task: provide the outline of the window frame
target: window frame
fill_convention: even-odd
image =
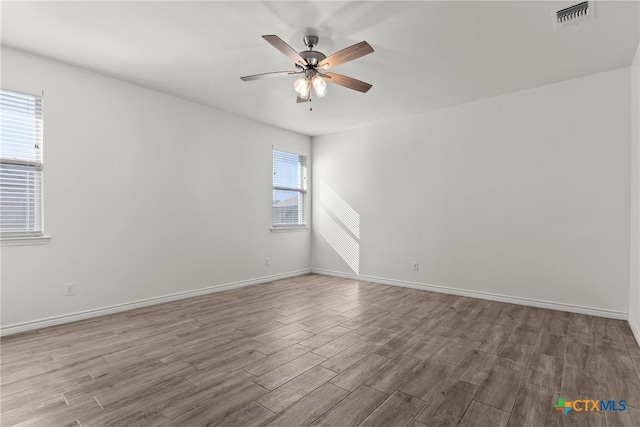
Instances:
[[[0,241],[2,246],[8,246],[42,244],[46,244],[51,238],[44,232],[44,124],[44,115],[43,108],[44,100],[43,91],[39,90],[34,90],[18,87],[1,85],[0,88],[3,92],[9,92],[38,99],[40,109],[39,124],[40,138],[36,140],[40,147],[39,160],[33,160],[9,158],[4,158],[0,156],[0,164],[4,165],[22,167],[28,167],[33,168],[34,172],[39,174],[39,185],[34,185],[34,197],[36,204],[34,207],[35,213],[35,220],[38,225],[35,231],[24,231],[9,232],[0,230]]]
[[[271,171],[271,199],[272,203],[271,208],[271,232],[301,231],[308,230],[310,218],[309,209],[309,198],[310,194],[309,189],[309,155],[310,154],[286,147],[272,146],[271,155],[272,164]],[[273,207],[273,190],[292,191],[297,192],[302,195],[304,215],[302,221],[295,224],[276,224]],[[274,180],[274,171],[275,161],[274,156],[275,152],[279,152],[292,155],[295,155],[304,160],[301,172],[301,188],[280,186],[275,185]]]

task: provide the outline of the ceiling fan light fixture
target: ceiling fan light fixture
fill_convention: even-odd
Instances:
[[[300,98],[308,98],[311,88],[311,83],[309,79],[305,76],[306,77],[301,77],[294,82],[294,88]]]
[[[320,98],[324,97],[327,93],[327,89],[326,88],[327,86],[326,81],[319,75],[317,74],[313,76],[312,80],[312,84],[315,92],[318,97]]]
[[[361,57],[374,51],[372,47],[365,41],[353,45],[343,49],[329,56],[312,49],[318,44],[318,37],[314,35],[305,36],[303,40],[308,49],[299,53],[279,37],[275,35],[265,35],[261,37],[295,63],[295,71],[283,71],[258,74],[241,77],[242,81],[249,81],[262,79],[270,77],[286,76],[296,74],[304,74],[293,83],[297,95],[296,104],[311,100],[311,87],[319,99],[327,94],[327,80],[331,83],[364,93],[370,89],[372,85],[350,77],[334,73],[321,74],[320,70],[325,70]]]

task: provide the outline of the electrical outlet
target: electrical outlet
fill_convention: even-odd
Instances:
[[[64,295],[67,296],[71,296],[75,295],[76,287],[75,283],[68,283],[64,285]]]
[[[265,266],[270,266],[270,259],[271,258],[267,257],[265,259]]]
[[[413,271],[419,271],[419,263],[415,261],[412,263],[412,267]]]

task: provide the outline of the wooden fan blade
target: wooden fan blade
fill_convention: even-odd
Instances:
[[[289,58],[295,63],[305,68],[308,64],[306,60],[300,56],[298,52],[296,51],[279,37],[275,35],[263,35],[262,37],[273,46]]]
[[[349,61],[353,60],[373,52],[373,48],[365,41],[361,42],[341,50],[331,55],[319,62],[318,69],[328,69]]]
[[[241,80],[245,81],[249,81],[267,78],[283,76],[288,75],[298,74],[297,72],[291,71],[281,71],[279,72],[272,72],[253,75],[241,77]]]
[[[372,85],[362,81],[346,76],[334,73],[328,72],[321,76],[327,77],[326,81],[352,89],[358,91],[365,93],[372,87]]]

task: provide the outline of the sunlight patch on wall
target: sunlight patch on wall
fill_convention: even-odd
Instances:
[[[348,204],[331,188],[325,182],[321,181],[320,184],[320,203],[324,206],[340,220],[345,227],[358,239],[360,238],[360,215]]]
[[[359,243],[360,233],[360,215],[350,206],[330,187],[326,183],[321,181],[320,186],[320,201],[319,232],[328,243],[349,266],[356,274],[359,274],[359,263],[360,247]]]
[[[359,274],[359,243],[347,232],[331,218],[325,210],[320,210],[320,233],[324,238],[352,269],[357,274]]]

